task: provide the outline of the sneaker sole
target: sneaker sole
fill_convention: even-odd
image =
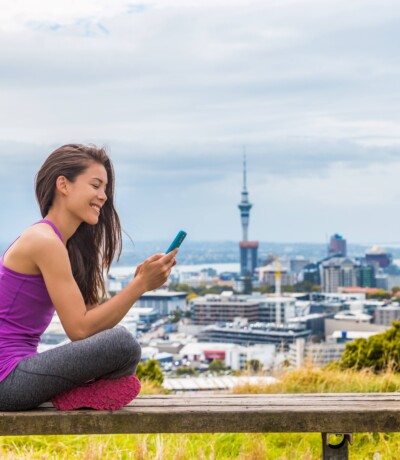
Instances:
[[[80,386],[55,396],[51,401],[56,408],[64,411],[82,408],[89,408],[97,410],[118,410],[133,400],[139,393],[141,389],[141,384],[139,380],[136,376],[127,376],[116,379],[101,379],[89,384]]]

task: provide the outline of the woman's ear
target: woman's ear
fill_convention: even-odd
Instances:
[[[61,193],[64,195],[68,195],[69,188],[68,187],[68,181],[65,176],[59,176],[56,181],[56,189]]]

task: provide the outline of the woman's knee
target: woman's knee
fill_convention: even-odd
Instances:
[[[122,326],[117,326],[119,327],[114,328],[115,333],[117,342],[120,348],[120,351],[122,354],[130,357],[132,361],[138,363],[141,357],[141,346],[129,330]]]

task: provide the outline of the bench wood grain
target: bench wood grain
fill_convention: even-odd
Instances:
[[[21,412],[0,412],[0,435],[102,434],[133,433],[188,433],[253,432],[310,432],[333,433],[372,432],[393,432],[400,431],[400,393],[379,393],[357,394],[347,394],[218,395],[169,395],[145,396],[137,398],[129,405],[118,411],[96,411],[83,409],[65,412],[56,410],[49,402],[34,410]]]

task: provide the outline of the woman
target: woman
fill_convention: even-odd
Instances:
[[[156,254],[146,260],[139,266],[131,283],[111,299],[101,303],[105,295],[103,271],[109,269],[115,254],[121,252],[121,227],[114,205],[114,173],[112,164],[104,149],[86,145],[70,144],[55,150],[46,160],[36,176],[36,195],[43,219],[30,227],[7,249],[0,261],[0,412],[31,409],[50,399],[59,410],[68,410],[83,407],[114,410],[124,406],[140,392],[140,382],[134,374],[141,355],[140,346],[129,332],[118,324],[137,300],[144,292],[158,288],[165,283],[175,262],[176,250],[166,255]],[[71,343],[37,354],[37,348],[40,338],[52,319],[55,310]]]

